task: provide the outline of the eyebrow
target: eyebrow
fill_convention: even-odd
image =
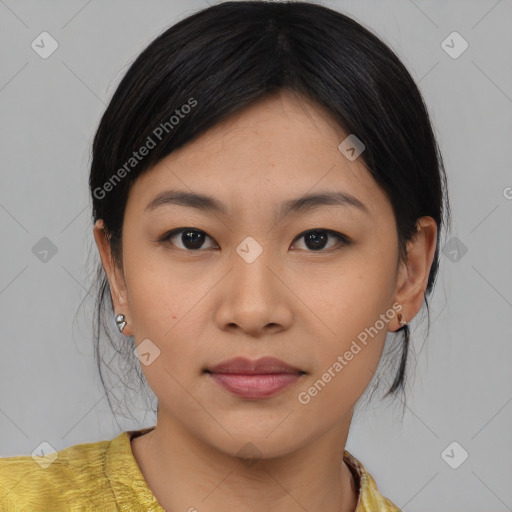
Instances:
[[[288,200],[282,203],[279,215],[284,216],[292,212],[306,212],[317,207],[326,206],[349,206],[354,207],[368,214],[369,210],[364,203],[354,196],[348,193],[339,191],[326,191],[317,193],[305,195],[295,199]],[[168,190],[159,194],[146,205],[145,212],[152,211],[164,205],[176,205],[193,208],[203,212],[221,213],[228,215],[227,208],[223,203],[212,197],[203,194],[184,191]]]

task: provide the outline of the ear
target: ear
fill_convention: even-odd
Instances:
[[[437,242],[437,225],[435,221],[432,217],[426,216],[420,218],[417,223],[417,231],[412,240],[407,243],[406,248],[407,252],[406,261],[401,262],[396,283],[395,300],[402,305],[401,313],[403,317],[408,323],[415,317],[422,307],[428,281],[428,279],[434,256]],[[402,327],[396,318],[396,329]]]
[[[93,232],[96,243],[98,247],[103,268],[108,278],[115,315],[122,313],[125,317],[127,324],[123,330],[122,334],[128,336],[133,336],[133,331],[126,287],[122,270],[115,264],[112,255],[110,241],[109,241],[103,220],[99,219],[95,223]]]

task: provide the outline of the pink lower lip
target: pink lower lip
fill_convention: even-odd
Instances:
[[[211,373],[211,377],[228,391],[238,396],[246,398],[263,398],[271,396],[281,391],[290,386],[300,378],[302,374],[296,373],[251,374],[253,375],[245,374]]]

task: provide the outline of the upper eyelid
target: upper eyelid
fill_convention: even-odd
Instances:
[[[161,239],[164,239],[168,237],[173,236],[187,230],[193,231],[200,232],[213,239],[213,237],[203,230],[198,228],[188,227],[184,227],[180,228],[176,228],[168,231],[162,235]],[[346,235],[330,228],[311,228],[306,230],[305,230],[298,234],[295,238],[299,237],[311,232],[320,231],[326,232],[335,235],[339,235],[348,238]]]

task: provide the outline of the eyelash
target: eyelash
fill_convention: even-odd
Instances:
[[[337,245],[328,249],[310,250],[305,250],[312,253],[331,252],[341,249],[343,247],[351,244],[351,240],[346,236],[333,230],[317,228],[308,230],[300,234],[294,239],[293,243],[310,233],[327,233],[327,234],[335,237],[338,241]],[[171,238],[184,232],[193,232],[203,234],[207,237],[213,240],[209,235],[203,231],[195,228],[177,228],[165,233],[157,242],[168,242],[173,245],[170,241]],[[177,247],[177,249],[189,252],[199,252],[204,249],[198,249],[194,250],[185,248]]]

